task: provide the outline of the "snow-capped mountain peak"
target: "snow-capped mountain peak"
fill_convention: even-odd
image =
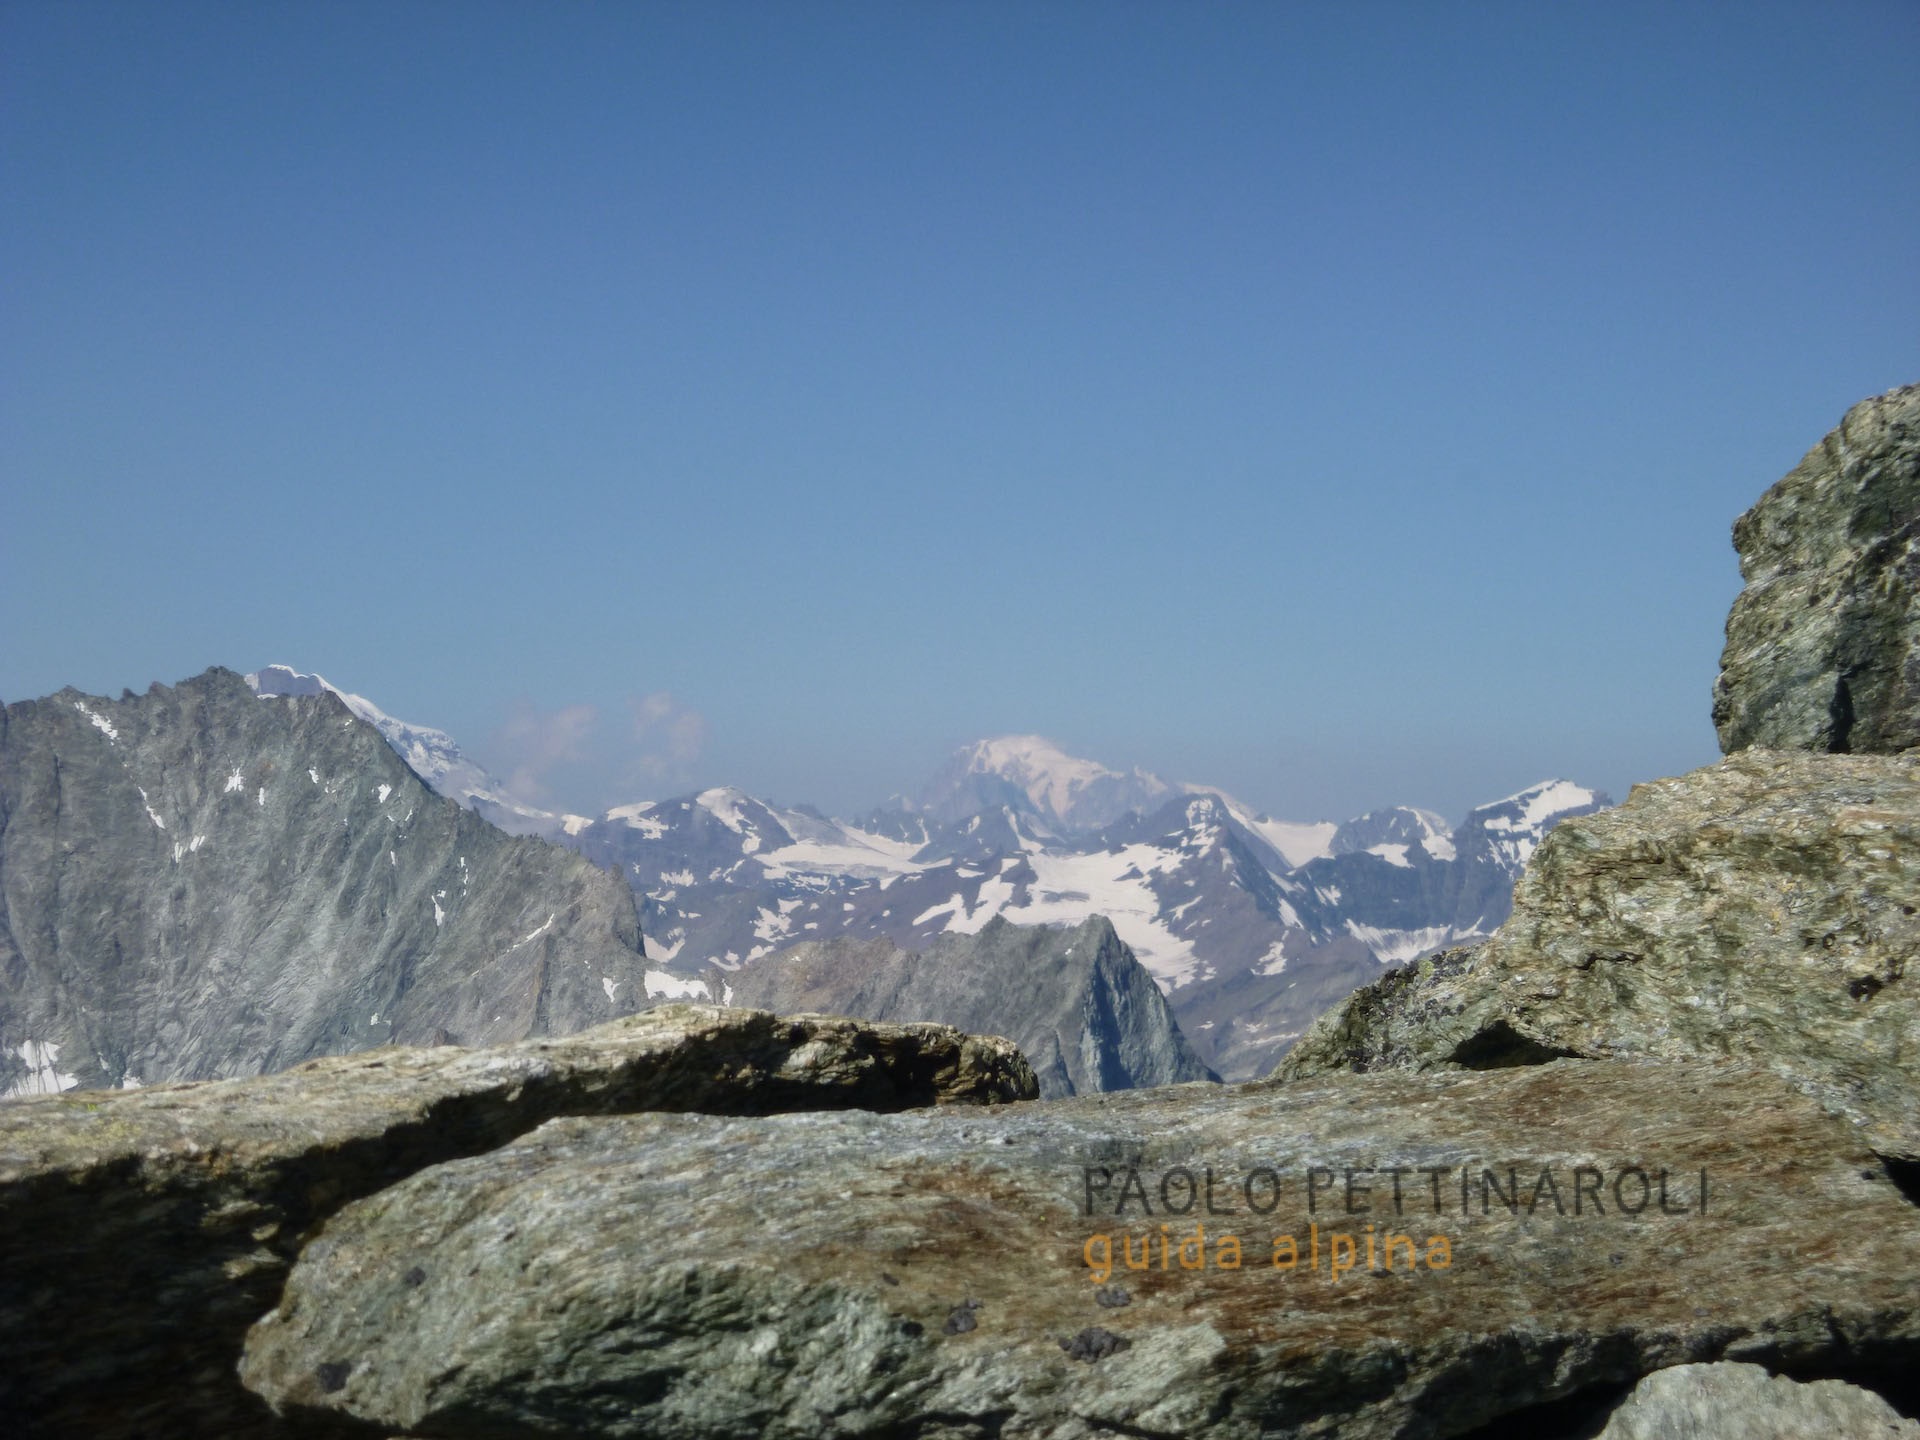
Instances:
[[[1486,814],[1485,828],[1503,830],[1541,830],[1551,819],[1591,807],[1603,800],[1599,793],[1564,779],[1554,779],[1539,783],[1504,799],[1477,808],[1468,818]]]
[[[358,718],[375,727],[407,765],[437,792],[454,799],[511,833],[555,834],[572,822],[584,823],[583,817],[561,816],[529,804],[509,793],[503,782],[465,755],[458,743],[446,732],[393,717],[365,697],[340,689],[318,673],[304,673],[284,664],[271,664],[244,677],[249,687],[262,699],[301,697],[332,693]]]
[[[1026,809],[1063,832],[1087,832],[1101,828],[1131,811],[1144,811],[1179,791],[1178,787],[1139,768],[1127,774],[1067,753],[1052,741],[1037,735],[1009,735],[980,740],[959,749],[922,795],[917,808],[941,822],[951,822],[1002,805]]]

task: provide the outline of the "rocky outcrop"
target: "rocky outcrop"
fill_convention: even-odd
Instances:
[[[1920,1360],[1920,1215],[1848,1127],[1760,1070],[1598,1062],[1489,1073],[1346,1075],[1303,1086],[1188,1087],[1045,1102],[981,1116],[953,1112],[556,1120],[488,1157],[436,1166],[341,1212],[300,1256],[279,1306],[251,1331],[242,1378],[292,1418],[358,1420],[370,1435],[643,1437],[1049,1436],[1400,1437],[1450,1435],[1669,1365],[1726,1358],[1873,1376]]]
[[[697,1006],[667,1006],[577,1035],[488,1051],[387,1049],[316,1061],[269,1077],[117,1093],[72,1093],[0,1105],[0,1412],[33,1434],[125,1437],[266,1435],[274,1430],[266,1410],[239,1388],[233,1368],[246,1327],[274,1304],[289,1264],[317,1224],[333,1211],[425,1167],[491,1150],[555,1117],[656,1110],[749,1114],[853,1106],[884,1110],[948,1102],[994,1103],[1035,1094],[1030,1067],[1010,1044],[931,1026],[886,1026]],[[663,1214],[652,1221],[664,1238],[679,1222]]]
[[[1841,753],[1890,753],[1920,744],[1920,385],[1910,385],[1858,403],[1826,438],[1734,524],[1734,538],[1746,584],[1729,617],[1713,712],[1723,751],[1730,753],[1753,745]]]
[[[1738,1057],[1762,1063],[1864,1130],[1880,1154],[1920,1160],[1920,801],[1920,757],[1831,756],[1749,749],[1703,770],[1637,787],[1620,808],[1564,822],[1545,840],[1516,891],[1514,914],[1483,947],[1430,957],[1356,993],[1318,1022],[1275,1072],[1291,1080],[1338,1070],[1481,1068],[1536,1063],[1557,1057]]]
[[[574,1031],[644,1007],[644,967],[633,897],[620,881],[577,855],[536,840],[511,838],[431,790],[333,693],[262,700],[237,674],[219,670],[115,702],[69,690],[0,713],[0,1095],[259,1074],[312,1058],[390,1043],[493,1043]]]
[[[1719,1437],[1741,1437],[1745,1440],[1920,1440],[1920,1423],[1904,1418],[1877,1394],[1831,1379],[1801,1384],[1752,1364],[1723,1362],[1678,1366],[1658,1371],[1640,1381],[1627,1401],[1613,1413],[1597,1440],[1715,1440]]]
[[[1043,1097],[1216,1079],[1186,1042],[1164,996],[1103,916],[1070,929],[1016,925],[995,916],[976,934],[942,934],[919,952],[899,949],[884,939],[810,941],[711,978],[710,986],[733,1002],[781,1012],[820,1012],[887,1021],[932,1021],[1013,1039],[1033,1065]]]

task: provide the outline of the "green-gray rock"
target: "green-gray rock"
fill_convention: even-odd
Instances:
[[[554,1116],[656,1110],[762,1113],[781,1109],[1004,1101],[1036,1094],[1031,1069],[1010,1043],[931,1026],[893,1026],[673,1004],[575,1035],[492,1050],[387,1048],[318,1061],[266,1077],[115,1092],[76,1092],[0,1103],[0,1412],[32,1433],[122,1440],[273,1434],[267,1410],[241,1389],[233,1371],[245,1328],[274,1303],[288,1266],[313,1227],[335,1209],[426,1166],[491,1150]]]
[[[711,976],[709,987],[737,1003],[775,1011],[843,1014],[884,1021],[929,1021],[1014,1039],[1034,1067],[1043,1097],[1215,1079],[1187,1041],[1158,987],[1104,917],[1096,916],[1071,929],[1015,925],[995,916],[976,934],[939,935],[921,951],[902,950],[883,938],[810,941]]]
[[[1735,523],[1733,534],[1746,584],[1730,614],[1712,714],[1726,754],[1754,745],[1842,753],[1889,753],[1920,744],[1920,385],[1910,385],[1861,402],[1848,411],[1841,424]]]
[[[1920,1157],[1920,756],[1841,756],[1749,749],[1698,772],[1637,787],[1619,808],[1563,822],[1544,841],[1517,888],[1513,916],[1482,947],[1430,957],[1364,988],[1321,1019],[1274,1072],[1282,1081],[1342,1070],[1484,1068],[1577,1057],[1739,1057],[1760,1063],[1864,1128],[1876,1150],[1891,1157]]]
[[[1050,1101],[995,1112],[559,1119],[489,1156],[431,1168],[338,1214],[300,1256],[280,1303],[249,1335],[242,1377],[290,1416],[354,1418],[382,1435],[673,1440],[1152,1436],[1376,1439],[1461,1434],[1504,1414],[1678,1363],[1725,1358],[1890,1373],[1920,1357],[1920,1215],[1850,1129],[1768,1075],[1745,1067],[1593,1062],[1490,1073],[1344,1075],[1297,1087],[1192,1085]]]
[[[1902,1417],[1883,1397],[1834,1379],[1800,1383],[1748,1363],[1722,1362],[1671,1367],[1644,1378],[1609,1420],[1598,1440],[1785,1440],[1920,1440],[1920,1423]]]

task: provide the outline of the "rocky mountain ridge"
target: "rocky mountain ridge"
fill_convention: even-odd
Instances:
[[[221,670],[115,701],[68,691],[0,711],[0,1095],[252,1074],[391,1042],[493,1043],[584,1028],[644,1006],[646,967],[632,893],[580,856],[531,839],[509,837],[433,791],[334,694],[261,701],[238,674]]]
[[[944,936],[973,935],[996,916],[1021,924],[1071,928],[1103,915],[1164,992],[1206,1067],[1234,1079],[1264,1073],[1324,1009],[1388,965],[1490,933],[1508,912],[1512,885],[1541,838],[1558,820],[1609,806],[1608,796],[1558,779],[1473,810],[1458,827],[1410,806],[1372,812],[1341,824],[1279,822],[1210,787],[1173,784],[1139,769],[1126,774],[1066,753],[1039,736],[1008,736],[963,747],[916,799],[847,823],[806,807],[781,807],[730,787],[614,807],[598,818],[553,815],[516,803],[445,734],[396,720],[371,703],[282,665],[250,677],[260,694],[340,693],[438,788],[484,814],[545,835],[626,876],[643,906],[650,998],[724,999],[727,972],[799,943],[839,939],[884,941],[901,952],[920,952]]]
[[[1476,810],[1449,833],[1435,818],[1412,810],[1379,812],[1317,834],[1309,848],[1294,834],[1280,836],[1310,858],[1291,866],[1271,838],[1282,828],[1214,791],[1186,794],[1077,838],[1054,833],[1033,810],[1008,805],[945,828],[909,811],[870,817],[858,827],[726,790],[624,807],[574,830],[567,843],[627,876],[642,900],[650,953],[662,969],[694,980],[712,966],[726,971],[809,939],[878,938],[904,950],[922,950],[941,936],[974,933],[996,916],[1021,924],[1075,927],[1091,915],[1105,916],[1166,994],[1182,1027],[1209,1066],[1232,1079],[1263,1073],[1325,1007],[1390,963],[1491,931],[1506,912],[1511,886],[1540,837],[1561,819],[1610,804],[1606,796],[1557,780]]]
[[[903,951],[884,939],[833,938],[806,942],[709,977],[708,988],[726,1002],[783,1013],[830,1013],[894,1022],[932,1020],[969,1030],[1007,1035],[1034,1066],[1043,1098],[1217,1079],[1187,1042],[1162,995],[1105,918],[1096,916],[1071,929],[1013,925],[996,916],[975,934],[941,934],[922,951]]]

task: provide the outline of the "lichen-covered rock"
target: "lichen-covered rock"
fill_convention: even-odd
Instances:
[[[934,1021],[972,1032],[1007,1035],[1033,1063],[1044,1097],[1216,1079],[1188,1043],[1158,987],[1105,917],[1096,916],[1071,929],[1015,925],[996,915],[976,934],[941,934],[919,951],[903,950],[885,939],[841,937],[807,942],[714,975],[709,988],[730,990],[731,1001],[781,1013],[822,1012],[889,1021]]]
[[[1675,1363],[1723,1358],[1892,1372],[1920,1358],[1920,1214],[1848,1128],[1761,1070],[1598,1061],[1492,1073],[1345,1075],[1294,1088],[1188,1086],[1073,1098],[998,1111],[556,1120],[488,1157],[434,1167],[339,1213],[301,1255],[278,1307],[249,1335],[242,1377],[290,1416],[355,1418],[384,1435],[825,1440],[857,1436],[1337,1436],[1345,1440],[1461,1434],[1496,1417]]]
[[[267,1410],[240,1388],[233,1369],[245,1328],[274,1303],[288,1266],[310,1229],[332,1211],[427,1166],[488,1151],[556,1116],[651,1110],[752,1113],[855,1105],[884,1110],[945,1102],[998,1102],[1037,1094],[1030,1068],[1011,1043],[931,1026],[892,1026],[706,1006],[670,1005],[572,1036],[489,1050],[391,1048],[320,1060],[266,1077],[115,1092],[74,1092],[0,1104],[0,1413],[40,1434],[98,1438],[272,1434]]]
[[[1598,1440],[1785,1440],[1920,1440],[1920,1423],[1904,1418],[1878,1394],[1832,1379],[1802,1383],[1770,1374],[1760,1366],[1736,1361],[1678,1366],[1658,1371],[1640,1381],[1627,1401],[1614,1411]]]
[[[1274,1072],[1283,1081],[1339,1070],[1485,1068],[1575,1057],[1739,1057],[1762,1063],[1863,1128],[1882,1155],[1920,1159],[1920,789],[1920,756],[1837,756],[1751,749],[1688,775],[1640,786],[1615,810],[1565,821],[1546,839],[1517,888],[1513,915],[1484,946],[1430,957],[1366,987],[1322,1018]]]
[[[1712,711],[1725,753],[1755,745],[1841,753],[1889,753],[1920,744],[1920,385],[1910,385],[1861,402],[1848,411],[1841,424],[1734,524],[1734,539],[1746,585],[1731,610]]]

